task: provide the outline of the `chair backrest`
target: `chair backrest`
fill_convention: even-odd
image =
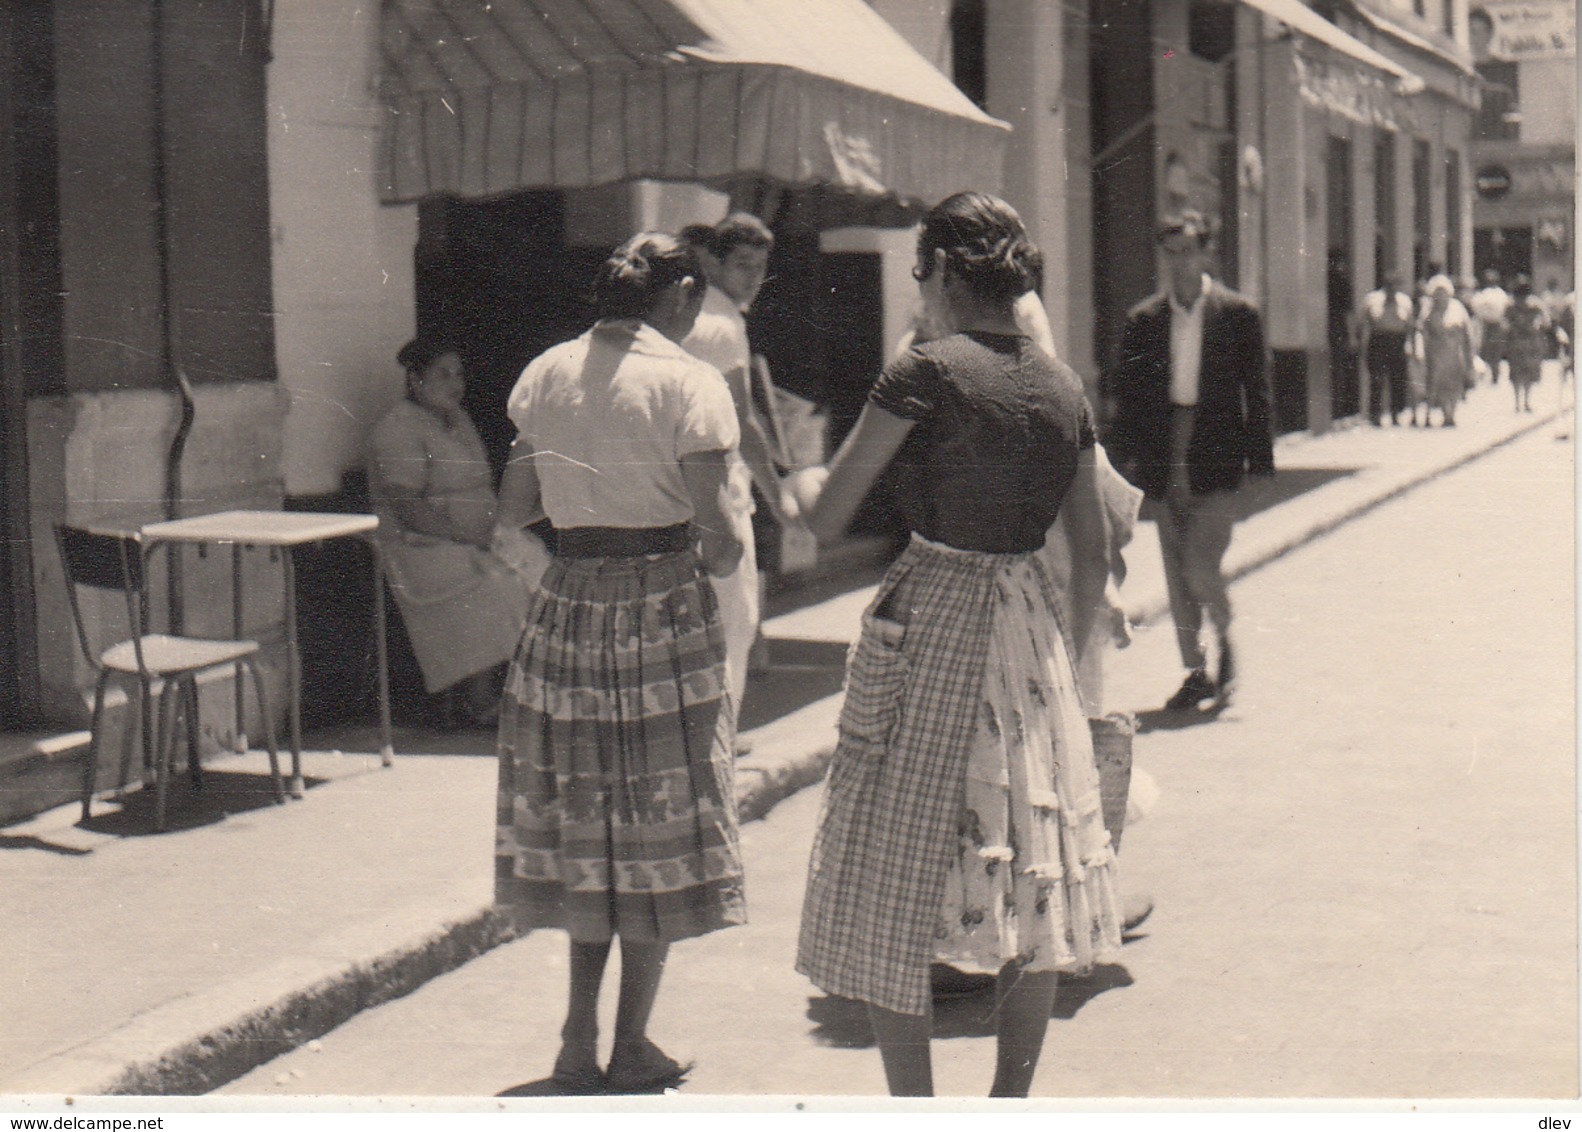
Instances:
[[[65,571],[66,589],[80,645],[85,656],[97,669],[101,659],[91,646],[77,594],[78,587],[120,591],[125,597],[129,637],[133,642],[139,668],[143,666],[140,642],[147,623],[146,576],[141,538],[135,533],[97,531],[58,523],[55,530],[60,557]]]

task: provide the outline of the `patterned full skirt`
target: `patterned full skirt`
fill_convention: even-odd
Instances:
[[[1120,944],[1120,917],[1109,836],[1104,827],[1092,742],[1047,574],[1036,555],[981,555],[914,538],[880,586],[850,657],[845,705],[813,850],[798,949],[797,968],[825,991],[912,1015],[928,1011],[930,961],[944,959],[992,969],[1013,961],[1028,970],[1084,971]]]
[[[734,711],[725,690],[723,637],[714,592],[691,551],[646,557],[554,559],[545,574],[508,675],[500,721],[495,903],[510,910],[520,929],[564,928],[575,941],[670,942],[746,922],[733,781]]]

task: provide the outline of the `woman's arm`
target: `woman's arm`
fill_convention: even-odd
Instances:
[[[1062,513],[1069,541],[1071,560],[1071,599],[1073,644],[1079,650],[1089,640],[1096,617],[1103,615],[1113,620],[1112,628],[1118,643],[1125,639],[1125,613],[1119,606],[1118,595],[1110,583],[1108,530],[1098,483],[1095,450],[1092,446],[1079,451],[1077,475],[1062,505]]]
[[[710,450],[683,455],[680,459],[682,477],[694,508],[694,520],[700,535],[700,552],[705,571],[714,576],[724,576],[736,569],[744,550],[727,513],[726,496],[728,471],[726,450]]]
[[[532,455],[528,445],[519,437],[513,441],[502,477],[496,514],[496,527],[520,529],[545,517],[542,504],[541,489]]]
[[[803,519],[820,543],[828,544],[841,537],[871,487],[899,449],[915,422],[868,403],[863,408],[857,422],[826,470],[814,468],[792,475],[792,490]]]

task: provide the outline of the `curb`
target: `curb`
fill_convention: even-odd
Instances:
[[[168,1003],[74,1049],[34,1065],[4,1086],[4,1092],[97,1095],[197,1095],[210,1091],[334,1029],[362,1011],[400,997],[516,936],[509,922],[489,906],[435,926],[434,908],[414,907],[391,919],[405,932],[403,941],[391,947],[390,921],[315,943],[314,949],[328,959],[288,958],[252,975],[200,995]],[[195,1035],[172,1043],[171,1034]]]
[[[77,1048],[34,1065],[3,1087],[9,1093],[56,1093],[65,1079],[76,1083],[69,1092],[84,1095],[195,1095],[210,1091],[330,1031],[365,1010],[403,996],[518,936],[508,919],[487,905],[458,915],[456,909],[412,908],[369,929],[357,929],[313,947],[320,959],[287,959],[248,977],[198,996],[169,1003]],[[836,693],[753,731],[753,752],[737,761],[736,798],[740,821],[760,820],[785,798],[821,780],[832,754],[840,697]],[[1253,548],[1228,568],[1230,579],[1239,579],[1414,488],[1476,460],[1554,422],[1569,410],[1559,409],[1447,463],[1405,477],[1354,503],[1319,516],[1293,533]],[[1168,601],[1154,593],[1131,612],[1135,624],[1146,624],[1168,613]],[[171,1042],[171,1033],[198,1035]]]

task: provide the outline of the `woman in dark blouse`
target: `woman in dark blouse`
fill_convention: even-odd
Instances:
[[[997,1068],[990,1096],[1027,1096],[1062,970],[1083,971],[1120,942],[1118,904],[1089,731],[1076,686],[1069,642],[1084,638],[1095,616],[1107,615],[1104,525],[1095,480],[1093,427],[1079,379],[1018,331],[1012,308],[1034,279],[1040,260],[1013,208],[983,193],[961,193],[935,207],[922,224],[915,272],[931,314],[954,332],[909,351],[886,370],[830,468],[801,473],[791,487],[821,542],[839,536],[881,470],[896,460],[902,481],[897,496],[913,537],[878,589],[851,657],[840,730],[812,855],[796,966],[827,992],[867,1002],[892,1095],[931,1095],[929,966],[935,960],[997,969]],[[1074,625],[1060,625],[1052,583],[1036,554],[1063,504],[1068,508],[1074,555],[1092,558],[1072,599]]]

